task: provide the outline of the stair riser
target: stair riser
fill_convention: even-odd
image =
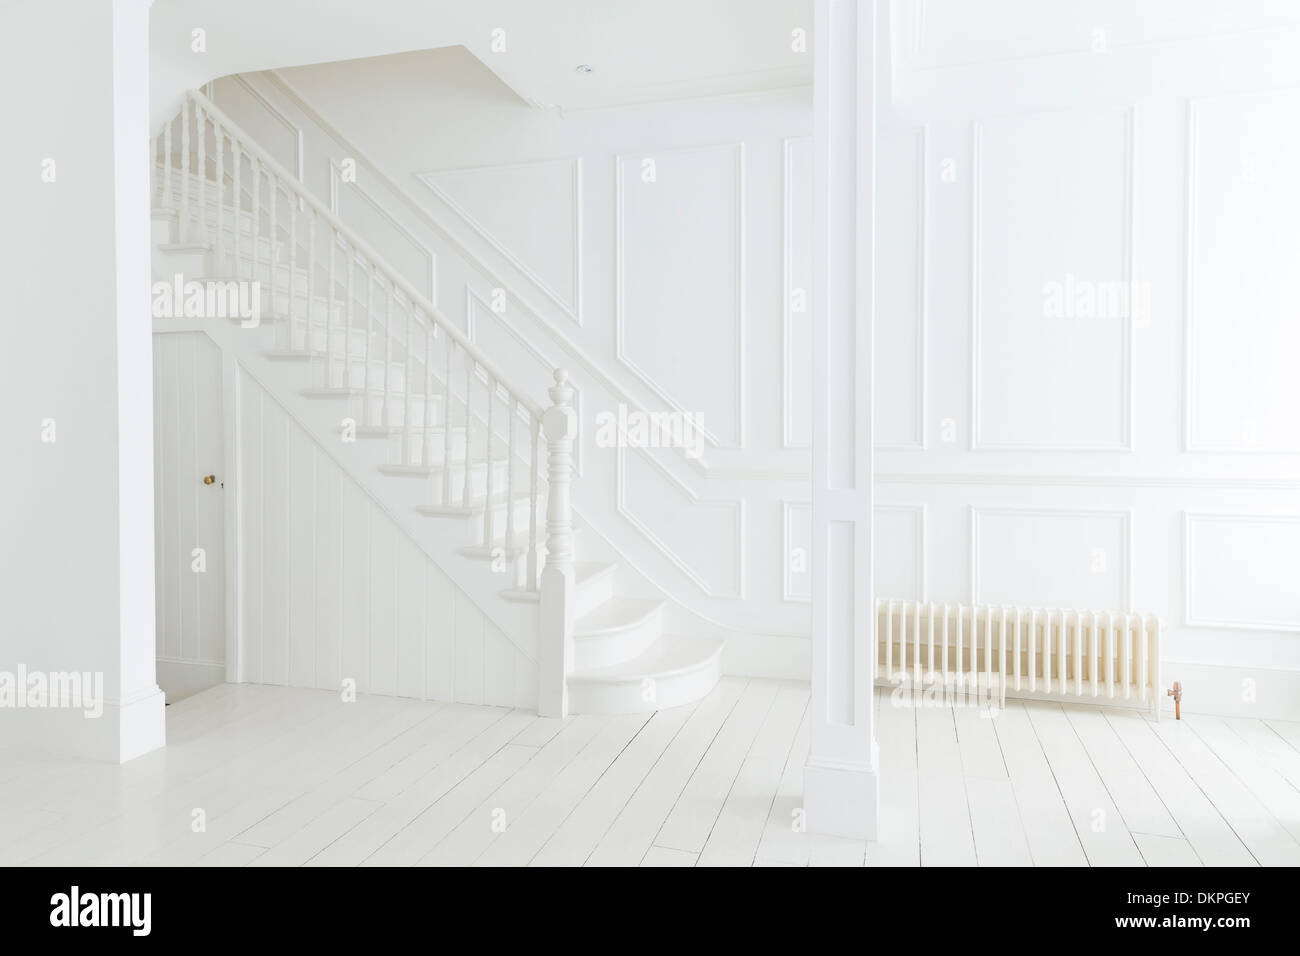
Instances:
[[[716,655],[706,663],[695,669],[656,680],[648,685],[634,682],[611,684],[578,680],[569,680],[569,701],[571,713],[579,714],[616,714],[645,713],[686,704],[706,696],[717,683],[721,675],[721,655]]]
[[[316,386],[336,388],[368,388],[372,391],[382,390],[385,379],[385,362],[372,360],[369,364],[369,376],[364,358],[353,358],[345,363],[340,356],[328,360],[322,356],[312,359],[313,381]],[[390,404],[395,404],[391,396],[400,396],[405,391],[405,370],[401,365],[395,364],[388,368],[388,387],[390,391]],[[341,348],[342,336],[335,336],[336,348]],[[377,414],[368,421],[375,422],[380,420]],[[379,411],[372,402],[372,412]],[[382,408],[382,394],[378,402]],[[418,403],[413,400],[412,407]]]
[[[611,573],[602,573],[592,581],[582,583],[577,590],[574,615],[575,619],[581,618],[612,598],[614,594],[613,586],[615,575]]]
[[[610,666],[629,660],[643,653],[662,636],[662,608],[630,627],[607,634],[593,637],[577,635],[574,641],[574,669],[578,671]]]

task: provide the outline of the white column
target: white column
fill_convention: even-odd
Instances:
[[[875,651],[872,581],[872,344],[876,38],[878,0],[814,0],[814,268],[813,609],[812,741],[805,776],[804,810],[809,831],[858,838],[875,839],[878,801],[878,755],[873,726],[872,655]]]
[[[5,342],[0,384],[12,437],[0,478],[0,571],[0,671],[89,674],[101,687],[99,716],[84,716],[81,708],[0,709],[0,740],[18,739],[27,747],[79,753],[110,761],[126,761],[164,744],[164,701],[155,681],[153,442],[150,197],[148,42],[150,0],[66,0],[60,3],[0,4],[0,116],[6,117],[6,148],[0,152],[0,174],[11,196],[0,241],[0,286],[5,293]]]

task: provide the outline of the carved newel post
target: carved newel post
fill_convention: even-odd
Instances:
[[[542,415],[542,427],[547,443],[548,486],[545,564],[541,574],[538,641],[539,715],[551,717],[567,717],[568,697],[566,680],[572,665],[574,581],[574,550],[572,516],[570,497],[573,468],[573,444],[576,437],[576,415],[572,405],[574,393],[565,370],[557,368],[554,373],[555,384],[547,391],[553,403]]]

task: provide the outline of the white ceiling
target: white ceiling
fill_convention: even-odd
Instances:
[[[463,44],[525,100],[536,105],[583,109],[653,100],[769,89],[811,83],[811,54],[792,51],[792,30],[811,30],[811,0],[406,0],[155,0],[151,22],[151,66],[155,118],[160,121],[177,106],[183,90],[232,73],[288,67]],[[206,53],[191,51],[192,30],[206,30]],[[504,30],[505,51],[493,50],[494,30]],[[586,76],[575,71],[579,63],[594,67]]]

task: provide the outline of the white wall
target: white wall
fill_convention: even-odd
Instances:
[[[784,346],[807,313],[786,316],[785,302],[788,220],[804,211],[786,202],[786,182],[812,129],[808,87],[720,99],[699,99],[622,109],[557,112],[529,108],[464,50],[451,49],[284,71],[282,82],[263,74],[216,84],[216,101],[294,170],[301,154],[306,186],[325,197],[418,287],[435,287],[437,304],[544,401],[551,367],[565,365],[576,384],[581,422],[575,507],[599,535],[612,541],[628,561],[685,607],[732,630],[728,666],[734,670],[807,676],[807,599],[786,589],[785,501],[807,499],[809,458],[803,416],[784,414]],[[707,439],[703,465],[676,450],[596,447],[597,414],[619,406],[701,415]],[[505,314],[492,311],[494,289],[505,291]],[[356,161],[357,182],[343,176],[348,160]],[[420,117],[417,123],[394,123],[397,116]],[[654,182],[642,177],[653,162]]]
[[[237,582],[242,591],[238,680],[337,690],[349,679],[357,691],[445,701],[531,708],[536,707],[535,647],[514,645],[292,417],[241,367],[237,374],[240,563]]]
[[[876,343],[876,583],[880,596],[1130,608],[1165,619],[1167,674],[1188,684],[1188,706],[1222,711],[1292,713],[1297,706],[1300,478],[1295,335],[1282,283],[1295,256],[1295,141],[1296,31],[1284,5],[1255,2],[1228,16],[1212,4],[1094,4],[1077,17],[1038,17],[1029,6],[1001,0],[977,24],[964,26],[961,4],[896,3],[891,98],[881,109]],[[280,140],[286,166],[303,157],[304,178],[418,282],[435,285],[439,305],[543,386],[547,364],[569,365],[583,406],[578,506],[638,567],[685,606],[740,629],[727,666],[742,671],[806,675],[808,498],[809,328],[795,302],[811,286],[809,90],[562,114],[527,108],[464,51],[445,50],[250,76],[263,102],[232,83],[218,84],[221,105]],[[594,414],[628,398],[643,408],[702,410],[711,436],[703,468],[674,453],[595,449]],[[1115,315],[1049,314],[1048,285],[1079,280],[1149,294],[1149,309]],[[653,201],[638,176],[646,158],[657,163]],[[486,307],[496,287],[508,292],[504,317]],[[345,160],[356,160],[359,181],[342,181]]]
[[[1300,153],[1297,11],[1274,4],[1087,4],[1072,17],[1032,4],[998,0],[971,21],[966,3],[906,4],[895,55],[895,100],[883,119],[894,132],[881,155],[881,283],[877,329],[877,429],[896,446],[879,450],[876,543],[880,594],[936,600],[1120,608],[1159,614],[1167,625],[1164,678],[1184,681],[1188,708],[1249,714],[1300,715],[1300,379],[1294,374],[1300,341],[1291,282],[1300,253],[1300,197],[1294,173]],[[1044,290],[1071,277],[1080,283],[1132,283],[1151,303],[1128,314],[1054,314]]]
[[[152,425],[150,360],[147,83],[148,6],[141,0],[76,0],[66,3],[11,2],[0,8],[0,112],[5,124],[5,148],[0,151],[0,175],[6,183],[0,253],[6,339],[0,363],[0,391],[11,433],[0,478],[0,670],[99,672],[103,678],[104,714],[97,720],[84,719],[80,711],[0,709],[0,739],[29,746],[66,749],[118,762],[163,744],[163,697],[154,684]]]

